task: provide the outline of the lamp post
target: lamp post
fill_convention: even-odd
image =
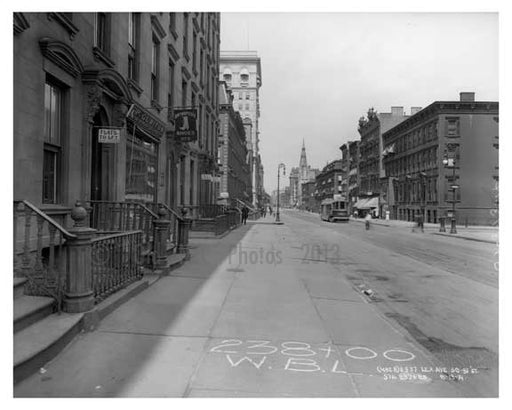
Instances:
[[[279,209],[280,205],[280,175],[281,167],[283,170],[283,177],[285,174],[285,165],[284,163],[280,163],[278,166],[278,174],[277,197],[277,204],[276,217],[275,222],[278,223],[280,222],[280,213]]]
[[[427,174],[424,172],[420,172],[420,178],[422,182],[422,213],[423,223],[425,223],[426,219],[426,182]]]
[[[452,214],[451,221],[450,234],[457,234],[456,223],[455,212],[456,194],[456,190],[460,187],[456,184],[455,175],[455,170],[456,170],[454,153],[451,157],[445,151],[445,154],[442,161],[445,168],[452,168],[452,175],[450,189],[452,192]]]

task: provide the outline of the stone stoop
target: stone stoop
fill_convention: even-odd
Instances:
[[[55,300],[49,297],[29,296],[24,294],[24,286],[28,279],[23,278],[14,278],[13,287],[14,302],[13,306],[14,354],[13,368],[14,374],[14,383],[19,382],[34,373],[42,366],[56,356],[73,338],[80,330],[80,322],[83,316],[82,314],[55,314]]]

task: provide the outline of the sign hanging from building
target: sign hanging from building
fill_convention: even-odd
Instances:
[[[98,131],[98,142],[101,143],[106,143],[119,144],[121,139],[121,129],[119,128],[99,128]]]
[[[143,131],[151,137],[159,141],[163,135],[165,131],[165,123],[159,119],[159,118],[148,111],[138,103],[133,103],[128,112],[126,117],[132,121],[135,126]]]
[[[184,142],[189,142],[197,140],[197,108],[178,108],[173,110],[174,111],[175,127],[175,136],[177,141]]]

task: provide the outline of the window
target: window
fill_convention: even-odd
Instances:
[[[459,124],[460,126],[459,118],[447,118],[446,121],[446,135],[449,137],[459,136]]]
[[[128,55],[128,78],[132,80],[137,81],[138,77],[138,60],[137,51],[138,43],[139,21],[139,13],[129,13],[128,42],[129,46]]]
[[[106,13],[95,13],[95,46],[102,51],[108,54],[108,18]]]
[[[200,80],[201,84],[203,83],[204,79],[204,72],[203,67],[204,53],[202,48],[201,47],[200,56]]]
[[[193,203],[194,183],[195,182],[194,175],[194,160],[191,159],[190,162],[190,189],[189,204],[191,205],[195,204]]]
[[[230,83],[232,80],[232,75],[230,74],[224,74],[223,77],[224,81],[228,83]]]
[[[241,80],[241,82],[248,82],[249,78],[249,75],[247,74],[241,74],[240,78]]]
[[[183,14],[184,22],[183,42],[183,53],[187,59],[188,61],[188,41],[189,21],[189,13],[185,13]]]
[[[43,167],[43,177],[42,202],[56,204],[60,199],[60,176],[61,154],[61,145],[63,125],[63,115],[62,111],[63,103],[63,90],[59,87],[47,81],[45,84],[44,103],[44,144]]]
[[[170,32],[175,31],[176,27],[176,13],[169,13],[169,30],[172,31]]]
[[[168,112],[169,114],[172,112],[172,108],[174,105],[174,85],[175,67],[173,61],[169,59],[168,74],[169,78],[168,85],[168,93],[167,102]],[[170,118],[170,115],[167,117]]]
[[[249,110],[249,104],[245,104],[245,109],[248,110]]]
[[[158,68],[159,58],[159,44],[157,40],[153,37],[152,47],[151,78],[151,99],[154,101],[158,101],[159,81],[159,72]]]
[[[245,98],[246,100],[250,100],[250,93],[246,93]]]
[[[197,35],[195,31],[193,33],[193,45],[192,43],[193,50],[192,55],[193,53],[192,59],[193,72],[197,73]]]
[[[187,106],[187,96],[188,92],[187,87],[188,89],[187,83],[184,79],[182,82],[182,99],[181,104],[183,107]]]
[[[240,99],[241,101],[242,97],[242,93],[240,93],[242,92],[238,93],[238,99]]]

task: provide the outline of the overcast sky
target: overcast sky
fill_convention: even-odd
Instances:
[[[477,100],[498,100],[498,14],[462,13],[419,13],[415,14],[353,13],[221,13],[221,50],[256,50],[261,58],[262,72],[260,134],[260,148],[265,174],[264,187],[269,194],[277,186],[277,166],[281,161],[286,164],[287,177],[291,167],[298,166],[303,138],[306,144],[308,162],[312,167],[321,168],[329,161],[342,157],[338,146],[349,140],[359,139],[357,128],[358,119],[372,106],[379,112],[389,112],[391,106],[403,106],[409,114],[411,106],[424,107],[436,100],[458,100],[460,91],[475,91]]]

